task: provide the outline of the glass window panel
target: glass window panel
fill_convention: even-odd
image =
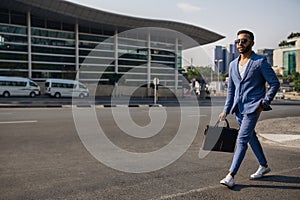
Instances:
[[[145,65],[148,63],[145,61],[138,61],[124,60],[119,60],[118,63],[120,65],[129,65],[134,66]]]
[[[48,37],[48,32],[46,30],[42,30],[33,28],[31,28],[31,34],[34,35],[46,37]]]
[[[11,51],[27,52],[28,50],[28,46],[26,45],[10,44],[6,44],[1,46],[0,44],[0,50]]]
[[[66,39],[74,39],[76,34],[72,33],[57,31],[44,30],[33,28],[31,30],[31,34],[33,35],[45,37],[50,37]]]
[[[73,47],[75,46],[75,42],[73,41],[60,40],[52,39],[36,38],[31,38],[33,44],[47,45],[54,46],[60,46]]]
[[[173,44],[168,44],[155,42],[151,42],[151,47],[165,49],[169,49],[173,51],[175,51],[175,45]]]
[[[134,54],[147,55],[148,53],[148,49],[144,48],[140,48],[125,46],[119,46],[118,50],[119,54],[119,55],[126,54]]]
[[[155,73],[166,74],[175,74],[175,72],[174,68],[168,68],[168,66],[166,70],[166,66],[161,66],[165,68],[161,69],[154,68],[156,69],[151,69],[151,73]]]
[[[88,33],[90,33],[90,29],[88,27],[80,26],[79,27],[79,32]]]
[[[63,23],[62,25],[62,29],[68,31],[75,31],[75,25],[73,24]]]
[[[90,74],[84,73],[80,73],[79,78],[82,79],[94,79],[99,80],[99,86],[100,84],[103,85],[112,85],[114,84],[117,79],[118,81],[118,76],[114,74],[102,74],[98,73]]]
[[[47,28],[54,29],[62,30],[61,29],[61,22],[49,20],[47,20]]]
[[[97,43],[83,42],[79,42],[79,47],[81,48],[85,48],[92,49],[97,48],[99,50],[114,50],[114,46],[113,45],[105,44]]]
[[[121,54],[123,55],[119,56],[119,59],[125,58],[128,59],[136,59],[143,60],[147,60],[147,55],[132,54]]]
[[[31,16],[31,26],[36,27],[46,28],[45,27],[45,20],[37,17]]]
[[[9,23],[9,15],[5,13],[0,13],[0,23]]]
[[[91,33],[96,34],[101,34],[99,35],[103,34],[103,31],[101,29],[91,28],[90,31]]]
[[[9,13],[9,10],[7,9],[0,8],[0,13],[4,14],[2,13],[7,14]]]
[[[79,40],[92,41],[101,42],[105,41],[106,42],[114,43],[113,42],[110,38],[109,40],[109,37],[97,36],[88,35],[80,34],[79,36]]]
[[[75,59],[74,57],[70,57],[56,56],[52,56],[36,55],[32,55],[32,61],[39,61],[54,62],[58,62],[71,63],[75,63]]]
[[[91,52],[91,50],[79,50],[79,56],[86,56],[90,54]]]
[[[26,27],[18,27],[6,25],[1,25],[0,28],[0,32],[9,33],[23,34],[27,34],[27,30]]]
[[[6,35],[2,35],[2,36],[4,39],[4,43],[10,42],[17,43],[22,43],[26,44],[27,42],[27,36],[22,36]]]
[[[175,68],[175,62],[174,64],[172,63],[162,63],[164,64],[156,63],[151,63],[151,66],[154,67],[163,67],[161,66],[166,67]]]
[[[26,54],[22,54],[6,53],[0,53],[0,60],[22,60],[27,61],[28,59],[28,55]]]
[[[54,54],[71,55],[75,55],[75,49],[71,49],[57,48],[46,47],[32,46],[32,52],[37,53],[47,53]]]
[[[28,69],[28,64],[26,63],[18,63],[2,62],[1,60],[0,65],[0,69]],[[1,74],[2,76],[2,72],[0,72]]]
[[[118,43],[121,45],[135,46],[138,46],[147,47],[147,42],[145,41],[129,40],[121,38],[118,40]]]
[[[21,77],[28,77],[28,72],[24,71],[26,72],[16,71],[2,71],[0,72],[2,76],[6,76]]]
[[[80,50],[79,53],[80,56],[92,56],[103,57],[107,57],[114,58],[114,52],[99,51],[87,50]]]
[[[161,50],[151,49],[151,54],[159,55],[174,56],[175,56],[175,53],[173,52],[167,51],[165,50]]]
[[[103,31],[103,35],[107,35],[112,36],[116,33],[115,32],[114,30],[110,30],[104,29]]]
[[[166,57],[156,56],[151,56],[151,59],[154,61],[160,61],[171,62],[175,62],[175,58],[173,57],[174,58],[170,57]]]
[[[71,71],[75,71],[75,65],[69,65],[53,64],[43,64],[33,63],[32,65],[32,69],[35,70],[54,70]]]
[[[108,65],[113,63],[114,61],[113,57],[112,59],[106,58],[98,58],[82,57],[84,58],[80,57],[79,60],[80,63],[89,64],[101,64]]]
[[[107,71],[107,70],[111,72],[114,72],[114,66],[110,65],[104,66],[99,65],[101,64],[97,65],[87,65],[85,64],[80,66],[80,71],[95,72],[100,72]]]
[[[12,24],[25,25],[27,24],[27,17],[25,13],[21,13],[11,12],[11,22]]]
[[[54,78],[65,79],[69,79],[74,80],[76,76],[76,73],[74,72],[63,72],[65,73],[54,72],[48,71],[50,72],[34,72],[33,70],[32,74],[32,78],[35,79],[41,79]]]

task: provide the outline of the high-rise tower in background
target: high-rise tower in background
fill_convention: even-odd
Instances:
[[[229,63],[239,56],[239,54],[235,45],[233,44],[228,44],[226,47],[222,46],[217,46],[216,45],[214,54],[216,65],[219,63],[220,69],[219,67],[219,72],[224,74],[229,72],[228,71]],[[218,71],[218,66],[214,69],[217,69]]]

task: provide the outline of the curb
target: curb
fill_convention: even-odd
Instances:
[[[64,106],[60,104],[47,104],[49,105],[42,104],[38,104],[34,105],[30,104],[0,104],[0,108],[60,108]]]
[[[88,104],[76,105],[50,104],[38,104],[34,105],[30,104],[0,104],[0,108],[75,108],[73,107],[82,108],[89,108],[93,107],[98,108],[114,108],[119,107],[138,108],[159,107],[165,107],[165,106],[158,104],[136,104],[124,105],[120,104],[120,105],[115,104],[93,105]]]
[[[109,104],[105,104],[103,105],[62,105],[63,108],[70,108],[74,107],[81,108],[87,107],[104,108],[117,108],[115,107],[123,108],[121,107],[126,108],[126,107],[131,108],[141,108],[158,107],[165,107],[159,104],[153,105],[155,104],[148,104],[150,105],[142,104],[135,104],[125,105],[119,104],[121,105],[111,104],[113,105]]]

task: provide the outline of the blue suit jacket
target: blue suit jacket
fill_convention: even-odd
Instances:
[[[274,71],[269,64],[264,56],[258,55],[252,52],[252,54],[243,78],[240,77],[238,62],[240,57],[231,62],[229,68],[229,73],[228,88],[227,97],[224,109],[225,114],[229,114],[232,108],[232,113],[236,113],[237,109],[243,114],[247,114],[255,112],[262,102],[263,103],[269,106],[280,86],[278,79]],[[269,85],[268,91],[266,93],[266,81]]]

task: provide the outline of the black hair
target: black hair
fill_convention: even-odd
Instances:
[[[241,30],[239,31],[238,31],[237,35],[244,34],[248,34],[249,35],[251,40],[254,41],[254,35],[251,31],[245,30]]]

